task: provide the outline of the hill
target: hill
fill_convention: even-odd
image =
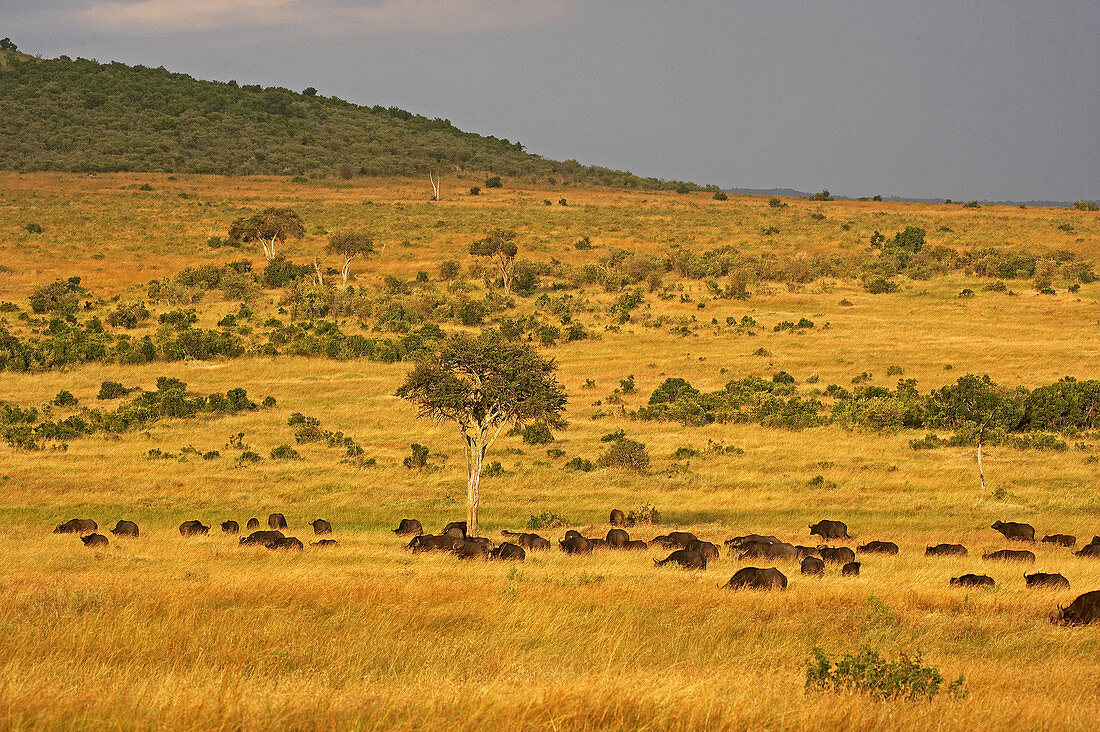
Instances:
[[[0,53],[0,130],[0,169],[13,171],[142,172],[234,174],[421,176],[440,163],[446,173],[472,175],[482,173],[536,180],[650,188],[674,185],[660,180],[570,161],[553,161],[525,152],[521,143],[464,132],[445,119],[431,119],[394,107],[367,107],[319,94],[312,87],[300,93],[283,88],[200,80],[164,69],[70,58],[38,59],[17,52],[10,43]]]

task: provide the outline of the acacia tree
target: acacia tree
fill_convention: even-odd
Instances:
[[[269,207],[261,212],[240,218],[233,222],[228,233],[229,237],[245,242],[259,241],[263,247],[265,257],[269,262],[276,257],[275,246],[277,242],[284,242],[289,238],[301,239],[305,234],[305,227],[299,214],[290,208]]]
[[[341,269],[341,273],[343,285],[347,286],[352,261],[359,256],[368,256],[376,252],[373,239],[366,233],[361,231],[346,231],[331,235],[325,251],[341,256],[344,260]],[[379,253],[384,252],[385,246],[384,244]]]
[[[984,470],[982,460],[982,447],[988,432],[998,427],[1009,430],[1018,425],[1022,416],[1022,410],[1017,395],[993,382],[989,376],[978,377],[972,374],[959,378],[956,384],[945,386],[933,392],[930,399],[930,420],[934,425],[971,433],[976,443],[980,486],[985,491]]]
[[[487,233],[486,237],[471,243],[469,251],[471,255],[489,257],[501,272],[505,293],[510,295],[515,270],[518,247],[515,241],[517,234],[514,230],[496,228]]]
[[[475,537],[479,535],[478,520],[481,472],[486,453],[504,428],[512,424],[543,423],[553,430],[565,427],[563,414],[567,399],[563,388],[556,378],[556,365],[552,359],[544,359],[530,344],[508,341],[498,330],[487,330],[476,336],[459,333],[447,337],[437,351],[420,359],[396,394],[417,404],[421,416],[457,423],[464,441],[467,475],[467,534]]]

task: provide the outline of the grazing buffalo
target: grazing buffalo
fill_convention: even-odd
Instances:
[[[692,532],[681,532],[677,531],[664,535],[656,537],[649,542],[652,544],[656,544],[665,548],[678,548],[683,549],[687,547],[691,542],[700,540]]]
[[[896,543],[887,541],[872,541],[857,548],[860,553],[875,553],[895,555],[899,554],[899,548]]]
[[[1011,550],[1005,549],[996,551],[983,555],[983,559],[988,560],[1016,561],[1035,562],[1035,554],[1027,550]]]
[[[567,540],[574,538],[584,538],[582,534],[578,531],[571,529],[567,530],[563,538]]]
[[[613,509],[610,514],[610,525],[614,527],[621,527],[627,525],[627,521],[625,513],[618,509]]]
[[[1100,545],[1100,536],[1094,536],[1093,538],[1087,546],[1098,545]]]
[[[418,536],[424,534],[422,525],[418,520],[404,518],[399,521],[399,526],[392,532],[399,536]]]
[[[831,547],[823,545],[818,548],[821,558],[827,563],[836,563],[843,564],[850,563],[855,561],[855,554],[849,547]]]
[[[799,545],[793,545],[797,553],[797,557],[799,560],[818,555],[818,550],[817,546],[812,547]]]
[[[239,523],[233,520],[230,520],[222,522],[221,527],[223,533],[236,535],[240,530]]]
[[[251,531],[258,530],[260,527],[260,521],[256,518],[250,518],[246,523],[246,530]]]
[[[584,537],[578,534],[575,536],[568,536],[564,539],[559,541],[559,545],[562,551],[568,554],[587,554],[592,552],[594,546]]]
[[[708,561],[715,561],[719,559],[719,550],[717,546],[711,542],[698,540],[689,544],[686,548],[689,550],[698,551],[704,554]]]
[[[995,581],[991,577],[984,575],[966,574],[959,577],[950,579],[949,586],[966,587],[979,587],[984,586],[995,587]]]
[[[664,566],[665,564],[672,563],[680,565],[682,568],[692,570],[706,570],[707,559],[703,552],[685,549],[674,550],[668,557],[663,560],[654,560],[656,566]]]
[[[294,537],[284,537],[275,539],[274,541],[266,545],[268,549],[277,550],[293,550],[302,551],[304,548],[303,543],[298,539]]]
[[[537,534],[532,533],[518,532],[507,530],[502,530],[502,535],[513,539],[516,544],[525,549],[538,551],[552,549],[552,544],[546,539]]]
[[[860,562],[853,561],[845,564],[842,568],[841,572],[842,576],[859,576],[861,564]]]
[[[466,538],[467,532],[467,521],[457,521],[449,523],[445,526],[442,532],[443,535],[448,535],[453,536],[455,531],[460,532],[459,538]]]
[[[593,549],[610,549],[610,544],[606,539],[595,537],[585,537],[591,545]]]
[[[506,541],[496,548],[492,550],[492,559],[519,561],[525,561],[526,554],[523,548],[515,544]]]
[[[825,567],[824,563],[820,558],[813,556],[808,556],[802,560],[800,568],[801,574],[806,575],[823,576],[825,572]]]
[[[783,542],[762,542],[756,541],[742,544],[738,560],[743,560],[747,558],[768,558],[778,560],[784,560],[797,561],[799,552],[793,545]]]
[[[1083,547],[1079,551],[1075,552],[1075,556],[1086,558],[1100,558],[1100,544],[1091,543]]]
[[[629,540],[621,549],[632,551],[641,550],[643,551],[648,549],[648,546],[646,542],[641,540]]]
[[[79,534],[98,531],[98,525],[94,520],[88,519],[71,519],[59,525],[53,530],[54,534],[75,533]]]
[[[108,539],[103,535],[96,533],[92,533],[81,537],[81,539],[85,546],[94,547],[105,547],[109,545]]]
[[[323,548],[334,547],[338,546],[338,541],[331,539],[321,539],[321,540],[310,542],[310,545],[313,546]]]
[[[282,532],[274,530],[258,530],[239,540],[239,546],[261,546],[269,548],[276,542],[285,538]]]
[[[767,590],[785,590],[787,586],[787,577],[776,568],[768,568],[764,569],[752,567],[746,567],[737,571],[723,588],[735,590],[740,589]]]
[[[1074,547],[1076,544],[1076,538],[1075,536],[1063,534],[1046,535],[1041,541],[1044,543],[1051,543],[1065,547]]]
[[[826,520],[823,520],[809,526],[811,535],[816,534],[827,540],[831,540],[850,539],[847,526],[843,522]]]
[[[1067,607],[1058,606],[1058,610],[1051,615],[1052,622],[1073,625],[1087,624],[1100,621],[1100,590],[1094,590],[1081,595]]]
[[[135,538],[139,536],[139,527],[135,522],[127,520],[119,520],[114,528],[109,531],[117,536],[123,536]]]
[[[608,531],[605,539],[609,547],[609,548],[616,549],[622,548],[630,539],[628,532],[622,529],[617,528],[613,528]]]
[[[464,540],[452,550],[455,555],[462,559],[486,559],[490,558],[493,550],[492,544],[488,540],[480,541],[473,538]]]
[[[1009,522],[1003,522],[998,520],[991,525],[991,527],[1001,533],[1007,540],[1035,542],[1035,529],[1030,525],[1025,523]]]
[[[935,546],[927,546],[925,556],[966,556],[968,553],[964,545],[943,543]]]
[[[210,527],[202,524],[199,520],[189,520],[182,523],[179,528],[180,534],[185,537],[201,535],[206,535],[208,532]]]
[[[729,539],[724,542],[729,548],[740,548],[747,543],[756,543],[760,542],[769,543],[781,543],[779,539],[773,536],[768,536],[756,534],[750,534],[745,536],[736,537]]]
[[[271,530],[280,530],[289,527],[283,514],[279,513],[271,513],[268,518],[268,523]]]
[[[462,546],[464,539],[448,536],[420,535],[412,538],[406,548],[411,550],[413,554],[417,553],[431,551],[453,551]]]
[[[321,519],[317,519],[309,524],[313,527],[315,535],[330,534],[332,533],[332,527],[329,521]]]
[[[1040,573],[1024,574],[1026,586],[1030,588],[1049,588],[1070,589],[1069,580],[1060,574]]]

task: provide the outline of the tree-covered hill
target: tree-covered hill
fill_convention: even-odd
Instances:
[[[163,69],[69,58],[39,59],[17,52],[9,41],[0,58],[0,169],[19,171],[113,172],[118,171],[247,174],[418,176],[440,166],[445,173],[482,174],[635,187],[666,187],[666,182],[570,161],[557,162],[524,152],[520,143],[463,132],[444,119],[431,119],[396,108],[363,107],[332,97],[319,96],[311,87],[300,94],[283,88],[199,80]]]

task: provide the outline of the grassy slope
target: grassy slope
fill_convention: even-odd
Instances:
[[[718,540],[753,530],[809,544],[806,524],[823,517],[844,519],[860,539],[893,539],[903,547],[901,557],[865,559],[860,579],[802,580],[795,565],[779,565],[792,580],[784,594],[729,593],[715,588],[740,565],[725,555],[703,574],[654,570],[648,554],[570,558],[553,551],[516,567],[405,555],[389,529],[403,516],[419,516],[431,530],[462,514],[461,452],[450,428],[416,420],[412,408],[391,396],[408,365],[289,359],[117,367],[94,365],[63,373],[0,375],[0,399],[39,405],[65,387],[87,404],[107,377],[149,387],[159,374],[179,376],[198,394],[244,385],[253,398],[274,394],[278,408],[230,418],[167,422],[117,441],[75,440],[66,453],[0,453],[0,719],[22,726],[422,727],[649,728],[1088,728],[1100,712],[1094,681],[1100,669],[1100,630],[1054,628],[1045,618],[1054,605],[1100,585],[1100,565],[1039,544],[1036,571],[1062,571],[1073,592],[1026,591],[1021,567],[983,563],[980,553],[1005,546],[988,527],[996,518],[1031,521],[1041,533],[1100,534],[1095,438],[1065,453],[987,450],[987,478],[1006,498],[979,493],[970,450],[911,451],[908,434],[851,433],[832,426],[798,433],[741,424],[694,428],[591,416],[622,377],[634,373],[640,393],[623,397],[632,410],[668,375],[714,389],[728,378],[785,371],[845,385],[862,370],[887,386],[886,367],[898,364],[926,390],[971,371],[1033,386],[1061,377],[1100,378],[1100,282],[1075,295],[1035,296],[1026,283],[1008,283],[1020,296],[982,292],[981,281],[959,277],[906,284],[897,295],[870,296],[848,281],[761,292],[747,302],[711,301],[707,307],[646,299],[655,312],[703,318],[754,315],[765,327],[754,337],[702,330],[696,339],[638,327],[553,349],[572,402],[559,446],[569,454],[596,457],[600,435],[619,427],[651,448],[653,475],[567,473],[537,449],[505,437],[494,451],[510,474],[484,482],[483,519],[489,536],[545,509],[563,514],[585,533],[602,533],[609,508],[655,503],[669,524]],[[650,251],[675,240],[700,249],[730,242],[752,249],[831,251],[860,246],[874,229],[890,232],[909,224],[954,229],[929,239],[959,246],[990,244],[1073,249],[1097,261],[1097,216],[1066,211],[801,201],[778,213],[759,199],[586,191],[507,190],[427,204],[421,182],[358,182],[341,187],[293,186],[281,180],[39,175],[0,178],[0,258],[14,271],[0,275],[0,299],[24,303],[33,284],[77,273],[99,294],[140,297],[143,282],[192,263],[240,257],[200,245],[244,208],[278,200],[300,206],[311,234],[287,250],[298,257],[321,248],[317,229],[365,222],[393,243],[364,279],[434,269],[495,221],[518,225],[533,257],[582,261],[599,253],[572,250],[576,238]],[[965,673],[970,697],[917,705],[802,692],[802,661],[814,644],[838,653],[869,644],[888,653],[920,649],[949,679]],[[380,466],[360,473],[340,464],[335,451],[304,445],[302,463],[154,462],[141,457],[150,447],[220,449],[238,431],[261,454],[293,438],[285,419],[293,410],[321,417],[325,427],[356,435]],[[322,515],[335,523],[340,549],[290,556],[239,550],[221,535],[183,541],[174,529],[185,518],[244,520],[282,510],[301,539],[305,522]],[[93,553],[48,529],[71,516],[137,520],[147,536]],[[681,444],[703,449],[709,439],[745,449],[743,456],[700,456],[681,472],[668,457]],[[438,472],[412,473],[399,465],[414,440],[447,458]],[[987,572],[1000,583],[995,592],[949,591],[946,580],[967,571]],[[925,561],[922,548],[941,541],[962,541],[972,552],[967,560]],[[804,335],[771,333],[771,323],[807,316],[820,326]],[[233,306],[211,299],[200,306],[207,324]],[[819,473],[838,486],[825,491],[806,486]],[[33,238],[20,229],[31,219],[46,229]],[[253,305],[261,317],[277,304],[262,298]],[[761,227],[775,224],[783,236],[761,237]],[[979,292],[969,301],[954,297],[965,286]],[[564,194],[573,205],[544,207]]]

